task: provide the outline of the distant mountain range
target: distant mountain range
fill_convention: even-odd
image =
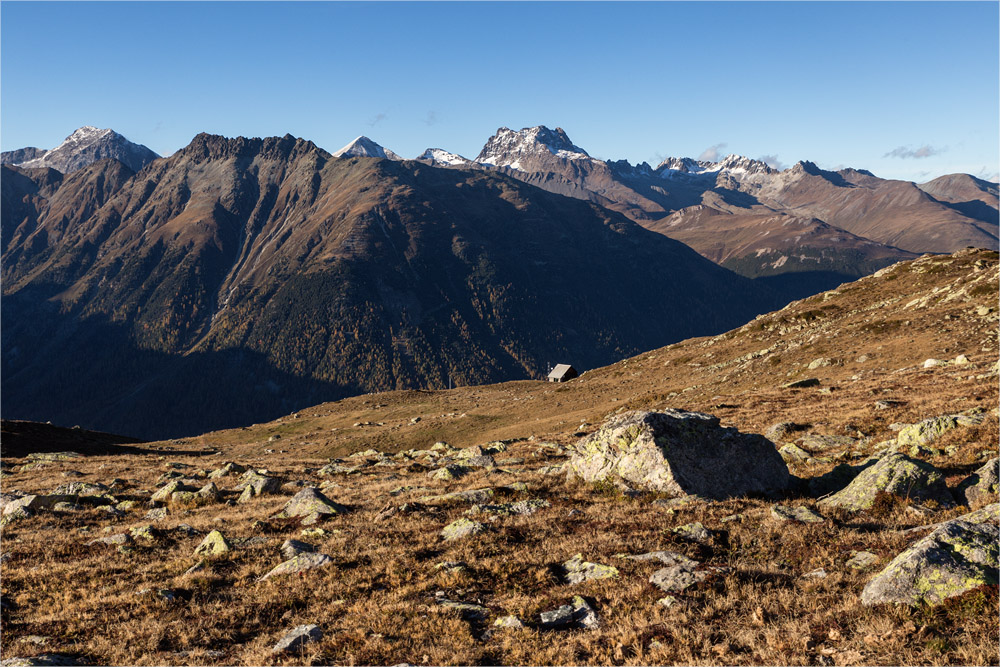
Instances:
[[[202,134],[178,152],[134,172],[115,160],[103,159],[68,175],[44,168],[3,167],[3,374],[5,415],[75,424],[148,437],[164,437],[259,421],[303,406],[364,392],[543,377],[549,362],[570,362],[583,370],[686,337],[722,332],[782,303],[775,292],[709,262],[684,245],[643,228],[618,213],[591,203],[548,193],[493,170],[445,170],[411,161],[336,156],[296,138],[232,139]]]
[[[28,168],[52,168],[64,174],[68,174],[85,167],[99,160],[110,158],[122,163],[134,172],[139,170],[160,156],[145,146],[134,143],[110,129],[101,129],[91,126],[84,126],[72,133],[57,147],[51,150],[45,150],[31,147],[0,153],[0,163]]]
[[[2,170],[2,361],[5,417],[50,420],[146,437],[173,436],[265,419],[307,405],[363,392],[479,383],[542,376],[549,362],[568,362],[585,369],[688,337],[722,332],[773,308],[922,252],[941,252],[968,245],[997,247],[997,186],[966,175],[950,175],[922,185],[884,180],[859,170],[825,171],[806,161],[782,172],[739,155],[713,163],[673,157],[656,166],[596,160],[558,128],[499,129],[473,161],[437,148],[408,161],[362,136],[333,154],[291,135],[257,140],[200,134],[185,148],[164,159],[113,132],[87,127],[50,152],[28,149],[5,153]]]

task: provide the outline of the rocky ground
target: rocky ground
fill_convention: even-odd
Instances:
[[[588,373],[564,386],[535,383],[371,395],[305,410],[276,422],[170,442],[121,445],[124,449],[54,451],[34,444],[11,448],[16,425],[6,424],[2,476],[2,651],[5,664],[509,664],[998,664],[997,493],[996,253],[970,251],[950,257],[924,258],[794,305],[719,337],[686,342]],[[734,462],[742,447],[756,454]]]

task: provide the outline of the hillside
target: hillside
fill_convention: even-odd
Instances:
[[[822,664],[993,664],[998,644],[996,550],[982,547],[993,568],[965,570],[960,595],[913,604],[872,600],[872,587],[902,557],[950,531],[996,531],[996,486],[973,497],[967,481],[997,452],[997,328],[998,253],[970,250],[903,263],[768,314],[719,336],[682,341],[590,372],[563,385],[526,381],[440,391],[380,393],[319,405],[264,424],[141,446],[150,453],[122,455],[53,454],[3,457],[3,655],[82,664]],[[784,492],[708,500],[583,482],[566,474],[606,418],[635,409],[702,409],[747,434],[767,431],[794,476]],[[829,495],[878,466],[900,460],[934,475],[936,499],[879,493],[866,508],[833,505]],[[792,389],[781,385],[810,377],[820,384]],[[280,643],[294,629],[302,644]],[[921,490],[912,479],[904,495]]]
[[[6,417],[53,421],[145,437],[179,436],[271,417],[311,404],[375,390],[433,388],[544,376],[548,363],[569,357],[583,370],[691,336],[723,331],[781,303],[772,291],[711,264],[683,245],[642,228],[618,214],[588,203],[548,193],[497,173],[437,169],[423,164],[362,157],[336,158],[307,141],[293,138],[231,139],[203,134],[182,150],[132,175],[115,161],[100,161],[43,189],[35,171],[15,169],[3,199],[13,228],[3,254],[3,375]]]

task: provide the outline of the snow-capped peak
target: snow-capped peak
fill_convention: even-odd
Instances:
[[[572,143],[562,128],[552,130],[544,126],[537,126],[514,131],[506,127],[499,128],[494,136],[489,139],[475,161],[483,164],[522,170],[522,161],[527,158],[553,156],[566,160],[592,160],[585,150]]]
[[[148,148],[131,142],[123,136],[110,129],[101,129],[89,125],[78,128],[57,147],[32,160],[20,164],[26,168],[51,167],[66,174],[105,158],[116,159],[135,171],[139,171],[144,166],[159,156]]]
[[[401,160],[402,158],[390,150],[384,148],[370,139],[364,136],[359,136],[353,141],[332,154],[336,157],[368,157],[381,158],[395,160]]]
[[[678,173],[682,173],[698,175],[710,175],[727,174],[739,177],[753,175],[770,175],[778,172],[762,161],[735,154],[731,154],[719,162],[703,161],[696,161],[690,158],[667,158],[660,163],[656,170],[664,177],[670,177]]]
[[[429,148],[415,159],[422,160],[435,164],[451,166],[459,166],[471,164],[471,161],[457,154],[451,153],[439,148]]]

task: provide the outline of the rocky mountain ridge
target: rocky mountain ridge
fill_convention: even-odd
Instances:
[[[19,166],[26,169],[52,168],[66,175],[103,159],[113,159],[119,161],[134,172],[140,171],[144,166],[160,156],[145,146],[134,143],[111,129],[101,129],[91,126],[83,126],[72,133],[57,147],[48,151],[34,148],[27,148],[2,153],[2,163]]]

